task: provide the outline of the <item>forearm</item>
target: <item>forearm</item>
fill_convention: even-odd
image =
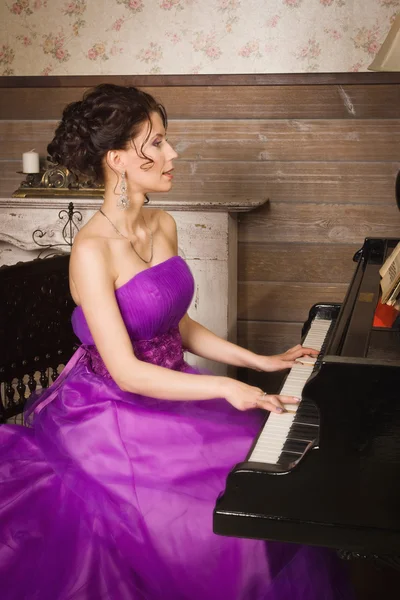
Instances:
[[[252,368],[258,368],[258,355],[248,350],[221,338],[197,322],[186,316],[181,323],[180,330],[184,347],[194,354],[201,357],[234,366]]]
[[[126,364],[123,372],[128,374],[116,374],[115,379],[120,388],[126,391],[165,400],[206,400],[218,397],[224,397],[224,391],[228,381],[226,377],[190,374],[179,372],[159,366],[140,361],[133,359],[131,364]]]

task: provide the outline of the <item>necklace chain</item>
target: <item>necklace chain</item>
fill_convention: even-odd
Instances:
[[[143,262],[147,264],[151,263],[153,256],[153,235],[151,229],[147,225],[143,215],[142,216],[145,225],[149,232],[150,238],[151,255],[149,260],[145,260],[137,251],[134,246],[131,240],[118,229],[108,216],[107,216],[100,207],[99,211],[109,222],[117,233],[124,238],[129,241],[130,245],[136,254]]]

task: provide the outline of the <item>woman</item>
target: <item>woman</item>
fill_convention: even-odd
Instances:
[[[245,457],[264,417],[257,408],[278,412],[298,399],[265,394],[262,390],[228,378],[199,373],[184,361],[183,348],[206,358],[265,371],[289,368],[298,357],[315,352],[300,345],[278,356],[260,356],[221,339],[187,316],[193,293],[193,279],[185,262],[177,254],[177,235],[173,217],[159,210],[144,207],[147,192],[166,192],[171,188],[176,154],[166,138],[166,112],[151,96],[136,89],[103,84],[66,109],[48,151],[56,161],[70,168],[105,180],[104,205],[79,232],[71,253],[70,286],[76,305],[71,324],[83,343],[53,386],[30,402],[25,414],[30,428],[3,426],[0,431],[2,447],[0,521],[0,582],[3,600],[31,599],[46,600],[197,600],[314,600],[346,598],[346,584],[333,554],[308,548],[215,536],[212,532],[212,510],[232,466]]]

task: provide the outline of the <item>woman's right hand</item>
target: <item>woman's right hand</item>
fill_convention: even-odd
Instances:
[[[260,388],[229,378],[224,378],[224,390],[222,396],[233,406],[237,409],[243,411],[258,408],[266,410],[280,414],[285,412],[284,404],[298,404],[299,399],[292,396],[280,395],[269,395]]]

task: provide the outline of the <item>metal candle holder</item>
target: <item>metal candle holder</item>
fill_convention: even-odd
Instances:
[[[95,182],[91,179],[80,180],[77,176],[64,166],[57,165],[53,165],[39,173],[26,174],[21,172],[17,173],[26,175],[25,180],[21,182],[20,186],[12,195],[12,197],[20,198],[33,197],[60,197],[101,198],[104,194],[104,186]]]

